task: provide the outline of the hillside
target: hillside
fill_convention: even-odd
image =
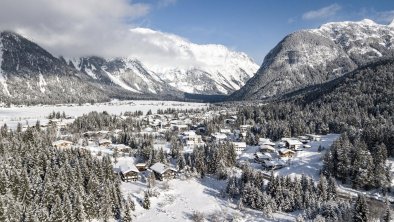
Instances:
[[[260,99],[283,94],[292,90],[310,85],[319,84],[338,77],[361,66],[382,58],[389,58],[393,56],[394,30],[393,25],[381,25],[367,19],[359,22],[339,22],[326,24],[317,29],[303,30],[293,33],[287,36],[273,49],[266,56],[262,65],[254,77],[249,80],[242,88],[231,95],[230,98],[234,100],[251,100]]]

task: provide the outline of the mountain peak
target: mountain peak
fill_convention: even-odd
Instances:
[[[358,23],[366,25],[374,25],[378,24],[373,21],[374,20],[368,19],[364,19],[359,22]]]
[[[388,25],[388,27],[394,28],[394,18]]]

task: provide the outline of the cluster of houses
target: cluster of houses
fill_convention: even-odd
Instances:
[[[282,138],[279,142],[275,143],[270,140],[271,139],[261,138],[259,140],[259,151],[254,154],[254,158],[255,162],[261,163],[262,167],[269,170],[274,169],[279,169],[284,167],[287,165],[286,161],[295,156],[297,151],[301,151],[312,147],[308,143],[311,141],[320,141],[321,137],[318,135],[309,134],[296,138]]]
[[[176,177],[178,170],[168,165],[159,162],[154,164],[148,168],[146,163],[139,163],[135,165],[130,161],[123,160],[116,163],[113,169],[115,174],[119,175],[123,181],[128,182],[137,181],[141,175],[146,175],[146,173],[153,174],[156,179],[161,181],[166,180],[174,179]]]
[[[246,124],[236,127],[237,118],[234,112],[232,113],[227,110],[218,110],[220,111],[208,110],[210,111],[199,112],[168,114],[153,114],[135,117],[140,124],[138,129],[136,129],[135,134],[148,135],[154,137],[153,146],[154,150],[162,150],[169,154],[172,144],[164,140],[164,135],[168,132],[175,133],[183,148],[183,152],[193,152],[194,148],[205,145],[207,143],[230,143],[238,154],[243,153],[248,146],[244,140],[253,125]],[[277,169],[285,166],[288,159],[294,157],[296,152],[309,148],[308,142],[312,140],[321,140],[318,135],[309,134],[295,138],[283,138],[278,142],[275,143],[268,139],[262,138],[259,139],[259,148],[258,152],[254,153],[254,160],[262,165],[265,169]],[[58,140],[53,143],[54,147],[62,149],[74,147],[93,147],[103,150],[116,150],[119,152],[131,152],[131,147],[121,144],[113,144],[110,138],[122,132],[119,128],[111,131],[90,131],[82,133],[82,139],[76,144],[65,139]],[[114,172],[120,175],[124,181],[137,181],[141,172],[147,171],[152,172],[158,180],[170,179],[175,177],[177,170],[169,165],[158,163],[148,167],[146,163],[126,163],[121,161],[115,164],[114,168]],[[211,119],[222,115],[228,116],[224,121],[223,127],[209,134],[205,123]],[[59,131],[65,128],[63,123],[59,122],[58,125]]]

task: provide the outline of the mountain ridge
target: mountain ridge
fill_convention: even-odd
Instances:
[[[388,25],[381,25],[369,20],[364,20],[357,22],[337,22],[324,24],[317,29],[309,29],[297,31],[288,35],[283,39],[267,54],[262,65],[253,77],[239,90],[229,96],[230,100],[239,100],[248,99],[253,100],[266,98],[286,93],[295,89],[324,82],[338,77],[363,65],[381,58],[390,57],[394,57],[394,29]]]

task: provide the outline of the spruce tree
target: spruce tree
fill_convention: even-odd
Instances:
[[[353,221],[356,222],[367,222],[369,217],[369,212],[368,205],[364,196],[359,194],[355,204],[354,209]]]
[[[143,204],[143,208],[146,209],[150,209],[150,203],[149,196],[147,192],[145,192]]]

